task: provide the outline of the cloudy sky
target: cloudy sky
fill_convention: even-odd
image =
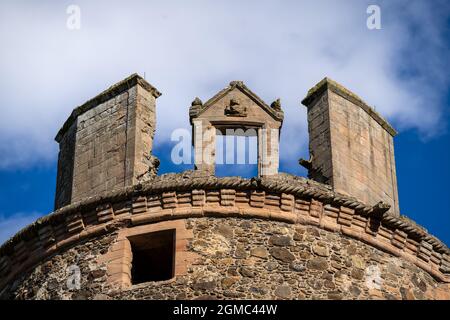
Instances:
[[[281,139],[281,170],[302,175],[306,173],[296,164],[299,157],[308,157],[306,112],[300,102],[309,88],[326,76],[338,81],[359,95],[390,121],[400,133],[395,142],[397,160],[401,211],[423,225],[446,242],[450,244],[449,155],[448,121],[449,117],[449,22],[450,6],[447,1],[367,1],[361,0],[333,1],[126,1],[73,1],[0,1],[0,242],[40,215],[51,212],[53,206],[57,146],[53,138],[73,108],[132,73],[138,72],[163,93],[157,102],[156,154],[163,160],[161,172],[179,171],[187,167],[177,167],[167,161],[172,145],[170,134],[175,128],[189,128],[188,108],[195,95],[205,100],[234,80],[242,80],[268,103],[279,97],[286,112]],[[367,9],[373,3],[381,8],[381,30],[368,30],[366,22],[369,16]],[[78,5],[81,13],[80,30],[72,30],[67,27],[68,5]]]

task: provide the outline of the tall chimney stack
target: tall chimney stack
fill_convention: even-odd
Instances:
[[[375,204],[382,201],[391,205],[390,213],[399,216],[399,209],[393,138],[397,133],[388,122],[356,95],[329,78],[325,78],[310,90],[302,102],[308,109],[307,113],[309,133],[309,140],[310,160],[301,160],[301,164],[308,168],[310,178],[331,185],[335,191],[352,196],[369,205]]]
[[[57,135],[55,139],[60,145],[55,202],[56,209],[90,196],[94,196],[110,190],[135,184],[148,176],[155,175],[159,161],[151,153],[156,122],[155,115],[156,99],[162,94],[136,73],[127,78],[117,83],[95,97],[74,110]]]

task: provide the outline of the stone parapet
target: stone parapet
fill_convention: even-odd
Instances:
[[[423,228],[404,218],[390,215],[385,211],[390,207],[378,205],[369,206],[349,197],[339,195],[326,186],[304,178],[281,174],[271,178],[255,179],[243,179],[236,177],[219,178],[211,176],[202,176],[186,172],[185,173],[164,175],[147,182],[83,200],[60,209],[38,220],[21,231],[0,247],[0,292],[7,284],[27,270],[51,256],[87,239],[130,227],[171,220],[200,217],[237,217],[245,219],[255,218],[304,225],[313,225],[322,229],[343,234],[411,262],[426,271],[439,281],[446,283],[450,283],[450,253],[447,247]]]

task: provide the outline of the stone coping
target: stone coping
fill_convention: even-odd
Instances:
[[[406,218],[393,216],[386,212],[390,207],[381,203],[373,206],[366,205],[350,197],[343,196],[332,191],[330,187],[304,178],[281,173],[269,178],[255,179],[245,179],[237,177],[228,177],[220,178],[209,176],[197,171],[189,171],[184,173],[163,175],[142,184],[118,190],[102,195],[89,198],[62,208],[40,219],[23,229],[0,247],[0,288],[17,275],[42,261],[47,257],[87,238],[111,232],[120,228],[166,220],[208,216],[254,218],[302,224],[311,224],[355,238],[397,256],[401,256],[417,265],[441,281],[450,283],[450,252],[446,245],[430,234],[423,228]]]
[[[302,105],[308,106],[319,96],[326,90],[328,89],[357,105],[361,107],[365,111],[377,122],[388,132],[393,136],[397,136],[397,131],[377,112],[365,102],[358,96],[343,86],[331,79],[327,77],[324,78],[312,88],[308,91],[307,95],[302,101]]]
[[[65,133],[75,121],[78,116],[119,94],[138,84],[148,91],[152,93],[155,98],[158,98],[161,94],[157,89],[136,73],[135,73],[117,83],[113,85],[96,96],[83,104],[74,109],[71,114],[62,127],[59,131],[55,138],[56,142],[60,142],[62,138]]]

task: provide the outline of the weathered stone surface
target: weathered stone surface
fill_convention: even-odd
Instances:
[[[421,280],[415,273],[413,277],[412,276],[412,281],[416,286],[418,288],[423,292],[425,292],[427,290],[427,286],[425,282],[426,281]]]
[[[357,268],[353,269],[352,268],[351,275],[352,277],[358,280],[362,280],[364,276],[364,271],[360,269],[355,269]]]
[[[227,289],[234,285],[235,283],[239,281],[239,278],[237,277],[226,277],[221,280],[222,288]]]
[[[302,241],[304,238],[304,230],[300,232],[299,231],[298,229],[294,234],[293,239],[296,241]]]
[[[269,243],[274,245],[277,246],[289,246],[293,244],[293,240],[290,236],[286,235],[275,235],[271,237],[270,236]]]
[[[328,268],[328,264],[326,259],[322,258],[314,258],[310,260],[309,259],[307,266],[309,269],[318,270],[325,270]]]
[[[311,253],[310,253],[307,251],[301,251],[299,254],[300,258],[304,260],[308,260],[312,257]]]
[[[326,257],[330,255],[329,250],[326,246],[325,244],[316,244],[312,246],[312,251],[317,255],[322,257]]]
[[[402,287],[401,289],[400,287],[400,292],[403,300],[415,300],[415,297],[412,290],[411,289],[407,289]]]
[[[401,268],[400,268],[393,263],[389,263],[386,268],[386,271],[392,274],[397,276],[401,275],[402,271]]]
[[[229,290],[225,290],[223,293],[224,296],[228,298],[235,299],[243,298],[245,297],[245,293],[241,292],[238,292]]]
[[[295,261],[295,256],[288,250],[285,248],[279,248],[278,247],[270,249],[270,254],[275,258],[284,262],[292,262],[294,259]]]
[[[262,296],[268,294],[270,289],[264,286],[253,286],[251,287],[250,288],[250,292],[258,296]]]
[[[364,269],[366,264],[362,257],[358,255],[353,255],[352,257],[351,255],[351,260],[354,267],[360,269]]]
[[[234,256],[239,259],[243,259],[247,258],[247,250],[246,252],[245,247],[241,246],[237,246],[235,251]]]
[[[240,274],[245,277],[253,278],[257,275],[256,274],[251,268],[246,267],[242,267],[240,270]]]
[[[339,292],[329,292],[328,295],[327,295],[329,299],[334,300],[342,300],[343,297],[341,293]]]
[[[357,247],[353,245],[349,245],[346,249],[347,254],[350,255],[354,255],[356,252],[357,251]]]
[[[101,269],[97,269],[92,271],[91,271],[90,275],[92,279],[95,279],[103,277],[106,273],[106,270]]]
[[[361,289],[356,286],[353,285],[349,287],[349,291],[353,296],[358,297],[361,293]]]
[[[278,263],[271,261],[269,262],[265,265],[267,270],[270,271],[272,271],[278,268]]]
[[[234,233],[232,228],[230,226],[226,225],[221,225],[216,228],[217,232],[226,238],[232,238]]]
[[[323,284],[325,288],[330,289],[335,289],[336,286],[335,285],[332,281],[328,280],[324,280],[324,283]]]
[[[283,286],[278,286],[275,291],[275,295],[280,298],[286,299],[290,298],[292,293],[291,288],[287,285],[281,285]]]
[[[305,271],[306,268],[304,264],[303,263],[299,263],[294,261],[290,264],[290,268],[295,271],[300,272]]]
[[[259,258],[266,259],[268,256],[268,252],[266,248],[264,247],[257,247],[252,249],[251,250],[251,255]]]
[[[201,279],[194,283],[193,288],[193,289],[198,290],[208,290],[206,291],[213,290],[216,286],[216,281],[212,280],[207,280]]]
[[[95,294],[93,297],[93,300],[110,300],[111,298],[107,295],[101,293],[97,293],[99,294]]]
[[[309,234],[315,237],[320,237],[320,233],[318,229],[316,228],[310,227],[309,226],[306,230],[308,234]]]

